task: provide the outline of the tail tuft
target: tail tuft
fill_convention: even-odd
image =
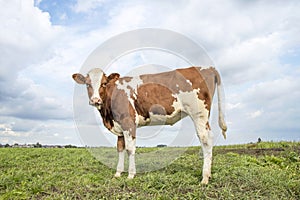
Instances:
[[[227,136],[226,135],[227,127],[224,121],[223,122],[219,122],[219,125],[222,130],[222,134],[225,140]]]

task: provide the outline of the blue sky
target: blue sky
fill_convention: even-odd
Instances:
[[[300,108],[298,104],[300,97],[300,24],[300,1],[275,1],[271,4],[267,1],[200,1],[142,1],[82,0],[61,1],[57,0],[18,0],[8,1],[0,0],[1,9],[0,22],[1,27],[0,40],[0,144],[11,143],[74,144],[79,145],[86,142],[74,123],[73,109],[74,81],[70,78],[73,73],[78,72],[91,52],[108,39],[124,32],[142,28],[159,28],[177,32],[191,38],[205,49],[222,75],[226,97],[226,117],[229,129],[227,141],[222,139],[217,127],[215,133],[215,144],[227,144],[255,142],[259,136],[263,140],[300,140]],[[125,56],[115,62],[107,73],[118,72],[122,75],[131,72],[138,66],[155,62],[157,64],[174,63],[174,69],[183,63],[171,57],[151,52],[141,52],[134,55]],[[137,144],[142,146],[163,143],[170,144],[171,133],[183,127],[187,127],[185,131],[194,134],[189,121],[186,119],[175,127],[141,129],[141,135],[158,131],[160,136],[149,141],[141,139]],[[87,119],[86,123],[92,133],[104,129],[93,108],[83,113]],[[114,145],[115,136],[105,136]],[[83,95],[83,103],[88,103]],[[196,140],[193,144],[198,144]]]

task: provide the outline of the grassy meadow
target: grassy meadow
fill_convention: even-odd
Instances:
[[[212,178],[208,185],[200,185],[203,159],[199,159],[200,147],[189,147],[182,155],[169,165],[156,171],[137,174],[134,180],[127,180],[126,172],[120,179],[113,178],[115,171],[98,161],[87,149],[81,148],[50,149],[44,148],[0,148],[0,199],[300,199],[300,142],[282,142],[276,143],[265,142],[257,144],[252,144],[214,147]],[[138,148],[137,156],[145,151],[152,151],[156,148]]]

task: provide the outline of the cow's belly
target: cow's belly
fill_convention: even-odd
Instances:
[[[172,125],[176,123],[178,121],[187,116],[184,112],[179,111],[181,110],[176,110],[170,115],[168,115],[154,114],[150,112],[149,115],[150,117],[145,119],[143,116],[138,115],[138,127],[145,126],[165,125]]]

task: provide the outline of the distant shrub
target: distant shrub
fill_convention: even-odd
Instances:
[[[34,148],[41,148],[43,146],[38,142],[32,146],[34,146]]]
[[[71,145],[72,144],[64,146],[66,148],[77,148],[77,146]]]

